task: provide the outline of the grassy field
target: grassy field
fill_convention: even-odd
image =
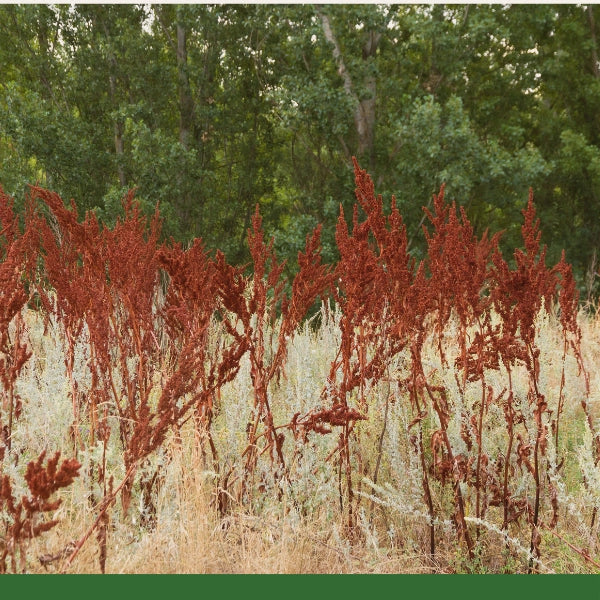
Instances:
[[[106,573],[515,573],[528,571],[530,531],[524,519],[503,532],[501,508],[490,506],[482,519],[474,518],[475,492],[464,485],[466,517],[475,541],[475,557],[471,559],[457,538],[450,507],[453,494],[448,486],[434,481],[431,487],[437,516],[435,557],[428,552],[429,528],[418,452],[414,448],[411,404],[397,385],[406,367],[407,356],[400,354],[389,368],[389,378],[367,388],[368,418],[357,425],[352,442],[355,489],[356,528],[349,531],[340,501],[339,460],[327,459],[338,442],[338,434],[311,434],[305,444],[288,434],[283,446],[290,477],[278,480],[267,452],[259,458],[250,499],[236,498],[233,490],[244,469],[242,454],[247,446],[246,430],[252,408],[254,391],[248,361],[243,359],[238,375],[222,389],[211,428],[220,463],[213,462],[202,434],[191,419],[170,434],[163,446],[140,466],[127,514],[119,501],[111,509],[107,530]],[[598,573],[598,519],[592,516],[600,504],[600,469],[594,465],[591,437],[580,401],[586,391],[575,360],[566,360],[565,403],[559,449],[553,447],[550,435],[544,491],[553,483],[559,507],[556,528],[541,530],[541,554],[537,567],[541,573]],[[10,460],[4,461],[4,472],[16,481],[15,497],[25,494],[23,467],[43,450],[73,456],[71,384],[65,367],[66,345],[56,324],[45,325],[33,311],[24,316],[33,352],[15,387],[24,404],[15,426]],[[270,397],[276,424],[289,422],[295,413],[305,413],[317,405],[339,342],[339,313],[324,312],[301,329],[290,344],[285,375],[271,385]],[[62,552],[70,542],[77,542],[97,518],[97,503],[102,494],[93,471],[102,463],[103,447],[100,443],[76,454],[81,464],[80,475],[69,488],[58,492],[63,504],[52,515],[60,521],[51,531],[23,544],[21,567],[28,572],[55,572],[65,567]],[[562,370],[562,338],[554,318],[541,312],[536,323],[542,393],[556,410]],[[600,375],[591,368],[600,358],[600,320],[580,315],[584,359],[591,372],[590,406],[596,420],[600,411]],[[506,431],[500,407],[491,406],[486,417],[485,447],[489,456],[499,456],[505,446]],[[434,337],[425,343],[424,364],[448,389],[459,395],[453,369],[441,364]],[[99,547],[94,533],[65,571],[72,573],[97,573]],[[448,428],[454,445],[461,449],[461,417],[479,397],[476,385],[454,400],[455,410]],[[117,427],[114,423],[106,448],[105,467],[116,483],[125,475]],[[85,331],[75,345],[74,376],[81,394],[91,385]],[[528,379],[525,373],[513,373],[515,396],[521,400],[529,429],[534,430],[532,411],[526,403]],[[516,469],[512,485],[522,496],[532,498],[535,492],[527,469]],[[499,370],[490,374],[490,386],[503,386],[506,374]],[[229,501],[226,510],[219,510],[218,495],[224,489]],[[555,474],[552,467],[557,454],[564,458],[564,466]],[[431,414],[424,425],[425,434],[438,426]],[[145,497],[143,485],[154,478],[154,483]],[[551,521],[551,504],[544,511],[544,520]],[[90,424],[82,417],[81,436]],[[157,367],[156,382],[160,386],[160,371]]]
[[[185,248],[173,241],[160,242],[160,219],[143,217],[131,193],[123,200],[124,216],[111,228],[102,227],[90,212],[83,220],[54,193],[34,187],[22,227],[9,198],[0,193],[0,572],[217,573],[597,573],[600,569],[598,546],[600,495],[600,319],[595,311],[582,312],[572,270],[564,258],[548,267],[532,193],[523,212],[522,243],[507,260],[499,250],[499,235],[476,235],[464,211],[445,201],[443,187],[425,214],[428,255],[418,262],[409,252],[406,229],[394,201],[387,215],[368,175],[355,164],[356,204],[351,227],[341,212],[335,231],[340,260],[334,265],[321,264],[320,226],[308,235],[293,280],[288,281],[263,230],[258,206],[247,234],[252,265],[231,266],[221,252],[208,253],[199,239]]]

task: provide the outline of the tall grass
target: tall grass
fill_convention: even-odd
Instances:
[[[23,232],[18,227],[9,197],[2,196],[0,240],[2,401],[0,413],[0,566],[3,571],[131,572],[596,572],[600,567],[597,547],[600,494],[597,375],[592,368],[599,355],[598,319],[580,312],[571,269],[564,259],[548,268],[532,196],[523,212],[523,245],[509,262],[498,250],[498,235],[476,236],[464,211],[437,195],[424,228],[429,254],[418,264],[408,253],[405,225],[393,201],[389,216],[368,175],[355,164],[357,205],[349,228],[342,213],[335,233],[341,260],[334,266],[321,265],[318,229],[308,236],[289,295],[271,242],[265,241],[258,209],[248,233],[253,271],[229,265],[221,252],[212,257],[197,239],[187,250],[172,242],[159,244],[159,214],[149,221],[139,213],[131,194],[124,201],[124,218],[108,231],[89,214],[82,220],[53,193],[33,188]],[[320,298],[321,309],[308,321],[305,315]]]

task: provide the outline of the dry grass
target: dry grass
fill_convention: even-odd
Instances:
[[[340,259],[336,265],[321,265],[319,227],[308,238],[287,298],[283,270],[263,232],[257,207],[248,236],[253,275],[228,264],[221,251],[211,257],[198,239],[185,251],[179,244],[158,244],[159,215],[146,220],[129,193],[124,200],[124,217],[111,229],[100,228],[92,212],[81,222],[56,194],[34,187],[22,235],[9,198],[0,193],[0,571],[264,573],[347,572],[595,572],[600,570],[598,535],[600,524],[600,384],[598,371],[600,319],[579,314],[575,280],[565,258],[548,268],[531,191],[523,217],[523,248],[515,250],[512,268],[498,250],[498,235],[476,237],[464,210],[446,202],[443,187],[426,215],[427,256],[419,264],[409,255],[406,229],[394,200],[388,216],[368,174],[355,163],[356,199],[351,231],[341,213],[335,233]],[[333,300],[336,310],[324,308],[310,324],[303,321],[318,297]],[[52,212],[52,226],[35,207],[40,203]]]
[[[427,572],[422,556],[396,548],[368,548],[362,543],[350,544],[324,509],[301,518],[291,511],[285,501],[260,515],[250,514],[241,507],[234,508],[226,518],[219,518],[212,501],[213,488],[203,474],[202,460],[176,450],[169,470],[181,476],[165,483],[159,494],[159,516],[156,527],[148,532],[131,523],[113,522],[108,545],[107,573],[154,573],[173,574],[196,573],[403,573]],[[66,502],[61,511],[64,515],[59,526],[46,537],[34,540],[29,553],[32,557],[57,553],[67,540],[77,538],[92,520],[83,518],[75,503]],[[69,573],[94,573],[98,570],[95,544],[91,543],[82,550]],[[32,559],[29,572],[54,572],[60,569],[60,559],[45,569]]]
[[[407,431],[411,415],[406,402],[398,395],[390,406],[377,487],[364,480],[359,484],[359,526],[352,532],[345,530],[338,503],[337,468],[324,460],[337,441],[336,435],[314,436],[293,461],[293,438],[285,441],[293,485],[278,499],[268,475],[269,461],[263,456],[256,471],[265,475],[265,487],[244,507],[233,498],[225,515],[216,510],[215,495],[223,481],[214,472],[190,421],[171,435],[160,452],[150,458],[147,471],[160,467],[160,482],[154,494],[155,519],[150,526],[142,524],[146,510],[136,487],[127,517],[117,501],[110,514],[106,573],[382,573],[527,572],[527,531],[510,530],[514,542],[507,543],[498,530],[501,517],[499,509],[490,508],[477,545],[478,553],[473,561],[457,543],[452,523],[438,523],[436,559],[431,562],[427,553],[427,520],[418,468]],[[582,387],[575,362],[567,364],[567,400],[563,423],[566,466],[559,480],[560,517],[557,532],[563,540],[548,531],[543,532],[540,572],[593,573],[599,570],[591,561],[600,562],[598,520],[590,527],[592,509],[599,504],[600,489],[585,489],[580,480],[583,469],[594,470],[584,416],[579,401]],[[19,391],[28,401],[14,434],[21,451],[20,461],[6,468],[17,479],[28,459],[44,448],[68,451],[70,414],[61,338],[51,329],[44,336],[41,325],[31,314],[28,318],[34,356],[19,381]],[[340,334],[334,317],[315,330],[307,324],[290,345],[285,378],[271,386],[273,413],[283,423],[294,413],[315,405]],[[97,515],[88,498],[94,480],[87,474],[95,451],[81,454],[82,475],[71,487],[61,492],[63,503],[56,513],[60,525],[29,544],[26,571],[34,574],[61,570],[60,550],[81,537]],[[244,429],[251,400],[252,386],[248,364],[243,364],[237,377],[223,389],[214,422],[214,437],[222,461],[221,470],[231,467],[235,478],[241,471],[239,456],[245,444]],[[383,422],[383,409],[389,387],[381,383],[369,389],[369,420],[361,423],[355,451],[362,456],[364,472],[373,474]],[[537,326],[545,394],[552,399],[559,378],[560,334],[551,318],[541,314]],[[582,319],[583,351],[587,364],[596,364],[600,354],[600,319]],[[71,573],[98,573],[98,547],[92,535],[67,570]],[[592,370],[590,406],[596,420],[600,414],[599,375]],[[82,386],[86,382],[84,343],[77,352],[76,373]],[[117,481],[121,470],[116,439],[107,461]],[[441,510],[449,501],[448,490],[434,484],[434,501]],[[443,379],[448,377],[432,351],[428,359]],[[489,443],[494,443],[493,417],[490,413]],[[39,556],[56,558],[45,566],[40,565]]]

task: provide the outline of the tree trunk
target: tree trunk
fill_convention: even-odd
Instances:
[[[127,180],[124,167],[124,124],[122,118],[116,117],[113,124],[115,152],[116,156],[117,170],[119,181],[121,187],[127,187]],[[114,52],[112,49],[110,32],[105,20],[102,23],[109,52],[109,63],[110,67],[109,74],[109,95],[112,107],[116,109],[118,105],[117,96],[117,79],[116,75],[118,68],[118,63]]]
[[[194,104],[190,89],[187,59],[187,41],[186,30],[183,24],[178,20],[176,28],[177,30],[177,61],[178,77],[179,99],[180,122],[179,129],[179,141],[186,150],[189,148],[192,137],[192,131],[194,120]]]
[[[600,78],[600,65],[598,59],[596,30],[595,25],[595,21],[593,13],[593,6],[589,5],[585,8],[587,13],[590,27],[590,32],[592,40],[591,53],[592,51],[592,66],[594,75],[597,79]]]
[[[119,118],[115,118],[113,126],[114,132],[114,140],[118,174],[120,186],[123,187],[127,187],[127,179],[125,173],[123,162],[124,154],[124,127],[122,119]],[[116,103],[116,78],[112,73],[109,78],[109,82],[111,102],[114,106]]]
[[[369,161],[369,167],[372,171],[374,167],[374,132],[375,122],[376,80],[375,75],[369,75],[365,77],[363,84],[366,91],[366,97],[362,100],[358,99],[352,79],[347,69],[336,37],[332,29],[329,17],[317,6],[316,11],[321,19],[323,32],[327,41],[333,46],[332,50],[333,56],[338,68],[338,73],[343,80],[345,92],[355,101],[356,106],[353,117],[358,138],[357,151],[358,156],[367,156]],[[375,32],[368,32],[366,41],[362,49],[362,57],[365,62],[375,56],[382,35]]]
[[[195,106],[191,91],[189,77],[187,47],[187,30],[180,7],[178,7],[176,15],[176,51],[178,82],[179,123],[179,141],[184,151],[188,151],[194,145],[195,135]],[[182,163],[176,178],[175,184],[178,190],[179,198],[177,209],[180,221],[184,225],[186,233],[192,231],[197,224],[195,223],[193,207],[194,201],[190,188],[190,176],[187,166],[187,157],[182,156]]]
[[[374,75],[370,74],[364,78],[364,87],[367,93],[365,98],[359,104],[355,117],[355,121],[359,137],[359,155],[368,155],[369,161],[369,167],[372,171],[374,167],[374,135],[376,110],[376,79]],[[381,34],[372,31],[367,33],[367,39],[362,50],[363,61],[367,61],[376,55],[377,49],[381,38]]]

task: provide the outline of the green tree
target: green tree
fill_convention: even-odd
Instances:
[[[116,218],[124,190],[134,187],[145,211],[158,204],[165,220],[164,233],[185,241],[200,235],[211,248],[220,247],[236,262],[248,262],[245,235],[256,203],[261,204],[266,231],[275,234],[279,258],[288,258],[290,272],[308,231],[322,222],[325,259],[335,261],[334,225],[341,205],[349,219],[353,202],[352,156],[370,172],[386,203],[395,194],[408,228],[412,252],[418,257],[423,249],[422,208],[445,181],[447,197],[465,205],[478,234],[487,228],[504,230],[505,248],[518,243],[522,209],[532,186],[552,261],[564,246],[583,286],[585,272],[600,249],[600,223],[595,217],[600,207],[600,66],[598,62],[598,6],[556,5],[4,5],[0,6],[0,182],[21,201],[27,182],[39,181],[109,222]]]

